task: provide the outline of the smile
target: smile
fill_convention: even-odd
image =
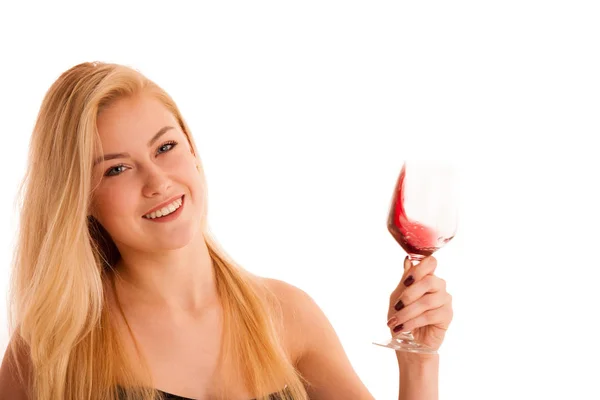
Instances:
[[[164,218],[170,215],[175,214],[183,205],[183,195],[181,197],[165,205],[159,209],[149,213],[143,216],[143,218],[152,220]]]

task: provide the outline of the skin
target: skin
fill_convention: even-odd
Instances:
[[[198,221],[205,217],[204,183],[198,172],[199,165],[183,133],[170,113],[152,97],[143,95],[119,100],[99,115],[98,128],[105,154],[128,152],[128,157],[100,161],[94,168],[94,190],[91,213],[109,231],[123,258],[116,266],[115,291],[109,290],[108,303],[125,340],[129,338],[124,321],[116,310],[116,295],[122,304],[124,313],[146,359],[158,389],[199,400],[209,400],[218,390],[214,374],[218,353],[222,310],[218,302],[212,265]],[[334,329],[318,305],[302,290],[285,282],[264,278],[265,282],[281,301],[284,313],[284,346],[289,359],[311,383],[308,391],[311,399],[374,399],[353,369]],[[451,299],[442,280],[434,275],[436,260],[430,256],[415,267],[406,259],[404,277],[390,297],[388,314],[390,330],[401,323],[420,341],[436,349],[441,345],[452,316]],[[438,357],[396,352],[399,365],[400,399],[437,399]],[[184,207],[177,220],[161,224],[142,218],[151,208],[178,194],[185,194]],[[0,393],[15,399],[26,399],[12,378],[11,366],[5,357],[0,373]],[[235,393],[235,398],[250,399],[250,395],[235,379],[227,381]],[[147,146],[151,138],[165,126],[172,126],[151,147]],[[126,341],[127,350],[135,354],[133,342]],[[400,299],[405,306],[399,312],[394,308]],[[236,376],[236,367],[232,365],[227,376]],[[411,275],[415,283],[407,286],[403,283]]]

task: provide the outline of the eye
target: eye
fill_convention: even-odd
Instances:
[[[173,141],[168,141],[164,143],[157,149],[157,154],[159,154],[167,152],[173,149],[177,144],[177,142]]]
[[[123,172],[126,168],[123,164],[119,164],[110,168],[106,171],[105,176],[114,176],[118,175]]]

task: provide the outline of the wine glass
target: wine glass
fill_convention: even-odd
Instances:
[[[417,265],[421,260],[437,251],[453,238],[456,231],[458,219],[458,207],[456,173],[454,168],[449,163],[433,161],[405,161],[402,168],[396,184],[388,216],[387,227],[393,237],[407,253],[413,265]],[[400,332],[390,339],[380,343],[373,342],[377,345],[394,349],[400,351],[435,354],[437,351],[417,342],[411,332]]]

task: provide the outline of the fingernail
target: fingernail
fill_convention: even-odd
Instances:
[[[393,329],[393,332],[398,333],[396,332],[400,332],[403,328],[403,324],[401,324],[397,326]]]
[[[414,279],[412,275],[410,276],[404,281],[404,285],[408,287],[409,286],[413,284],[414,283]]]
[[[395,316],[393,317],[392,317],[388,320],[387,325],[390,327],[394,326],[395,324],[396,326],[397,320]]]
[[[404,305],[402,301],[403,300],[399,300],[396,304],[394,308],[395,308],[396,311],[400,311],[403,307],[404,309]]]

